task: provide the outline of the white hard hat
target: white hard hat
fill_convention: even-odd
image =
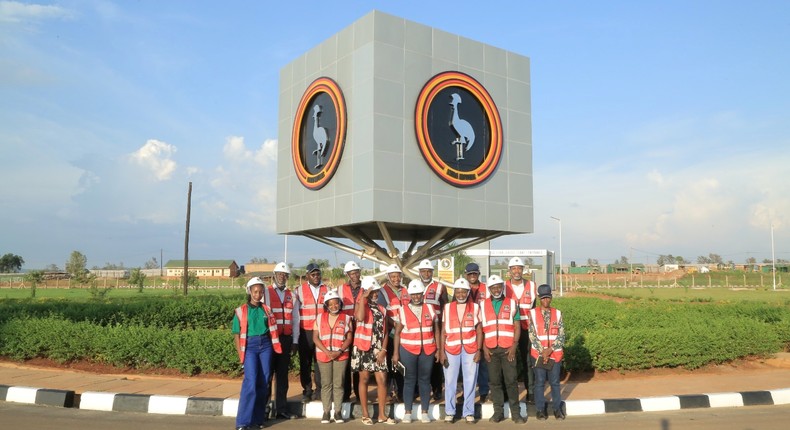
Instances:
[[[364,276],[361,280],[361,288],[364,290],[369,290],[373,291],[381,289],[381,286],[376,279],[372,276]]]
[[[434,270],[434,267],[429,259],[425,259],[420,262],[416,268],[417,270],[426,269]]]
[[[464,278],[460,278],[455,281],[453,288],[456,289],[471,290],[470,285],[468,281]]]
[[[503,280],[500,276],[496,275],[490,275],[487,281],[487,285],[489,288],[493,285],[501,284],[505,284]]]
[[[402,272],[398,265],[394,263],[387,266],[386,270],[386,274],[398,273],[402,273]]]
[[[523,261],[518,257],[512,257],[509,262],[508,267],[519,266],[520,266],[524,267],[525,265]]]
[[[347,273],[356,270],[361,270],[358,264],[354,261],[349,261],[345,264],[344,268],[344,272]]]
[[[330,290],[325,294],[324,299],[324,303],[325,303],[332,299],[340,299],[340,297],[337,292],[338,291],[332,290]]]
[[[425,290],[425,288],[423,284],[419,279],[415,279],[410,282],[407,288],[407,292],[409,295],[414,294],[423,294]]]
[[[279,262],[281,263],[277,263],[273,271],[273,272],[277,273],[278,272],[283,273],[290,274],[290,271],[288,267],[285,262]]]
[[[251,287],[255,285],[264,285],[265,287],[265,282],[259,277],[253,277],[247,282],[246,287],[246,291],[248,295],[250,292]]]

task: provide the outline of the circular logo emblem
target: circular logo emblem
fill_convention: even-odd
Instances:
[[[433,77],[425,84],[418,97],[415,112],[415,125],[417,141],[423,156],[433,171],[446,182],[459,187],[466,187],[479,184],[484,181],[495,171],[502,153],[503,144],[502,123],[497,107],[487,90],[472,77],[460,72],[443,72]]]
[[[328,183],[337,168],[341,157],[346,135],[346,108],[343,94],[336,82],[329,78],[321,77],[312,82],[305,91],[298,106],[294,122],[291,141],[292,147],[292,159],[297,176],[302,184],[309,189],[318,190]]]

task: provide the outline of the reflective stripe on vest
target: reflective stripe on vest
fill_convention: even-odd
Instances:
[[[426,356],[436,352],[437,348],[435,340],[433,323],[436,317],[433,307],[423,302],[421,317],[419,320],[408,305],[401,307],[399,312],[400,322],[403,326],[400,336],[400,345],[404,347],[407,351],[415,355],[419,355],[421,351],[425,351]]]
[[[362,351],[369,351],[371,346],[373,329],[373,313],[371,309],[367,307],[364,321],[357,321],[354,336],[353,345]],[[387,323],[386,310],[383,306],[376,304],[383,317],[384,329],[385,334],[387,331]]]
[[[446,335],[445,344],[445,352],[455,355],[460,354],[462,344],[464,349],[467,353],[474,354],[477,350],[477,340],[475,322],[475,316],[479,311],[479,305],[469,300],[463,305],[464,313],[463,323],[459,320],[457,308],[460,304],[454,301],[445,305],[443,316],[444,326],[444,330]]]
[[[342,306],[341,311],[345,314],[350,316],[353,318],[354,315],[355,301],[351,286],[350,284],[343,284],[337,291],[341,299]]]
[[[305,283],[300,286],[299,295],[300,305],[299,309],[300,321],[300,328],[306,330],[313,330],[315,322],[317,316],[323,313],[323,305],[324,297],[327,292],[327,285],[321,284],[319,288],[318,300],[316,301],[313,297],[312,290],[308,283]]]
[[[385,286],[379,291],[383,291],[386,297],[387,304],[387,317],[397,320],[399,315],[399,310],[410,302],[410,298],[405,287],[401,287],[399,291],[400,297],[394,292],[391,290],[389,286]]]
[[[517,309],[515,300],[508,298],[504,298],[500,308],[499,314],[495,314],[492,299],[488,298],[484,303],[482,311],[482,321],[485,345],[490,349],[497,347],[508,348],[512,347],[514,343],[515,331],[515,325],[513,320]]]
[[[276,319],[278,326],[281,330],[281,334],[289,336],[293,334],[292,320],[293,314],[293,294],[290,290],[284,289],[284,303],[281,302],[279,296],[274,285],[270,285],[265,291],[264,302],[269,305]]]
[[[506,297],[513,298],[517,302],[519,307],[520,321],[522,330],[528,330],[529,326],[529,312],[533,307],[535,303],[537,295],[536,288],[536,284],[532,281],[524,279],[524,289],[521,297],[516,297],[515,291],[510,280],[506,281]]]
[[[329,322],[329,313],[325,312],[317,319],[315,329],[318,330],[320,340],[324,347],[330,351],[337,351],[341,350],[346,335],[351,329],[351,318],[343,313],[339,314],[333,327]],[[319,348],[316,348],[316,359],[320,362],[328,362],[332,361],[328,355]],[[336,359],[339,361],[346,360],[350,357],[347,349]]]
[[[249,305],[245,303],[234,310],[239,320],[240,330],[239,337],[239,354],[240,362],[243,364],[245,360],[247,340],[247,331],[248,309]],[[279,340],[278,327],[274,315],[269,307],[265,304],[261,304],[262,308],[266,314],[269,330],[269,334],[272,340],[272,347],[274,351],[281,354],[282,352],[282,347]]]
[[[530,310],[530,316],[535,325],[535,330],[538,337],[543,348],[551,347],[559,334],[559,324],[562,318],[561,312],[558,309],[551,307],[550,311],[549,332],[546,332],[546,323],[543,317],[542,309],[539,308]],[[563,348],[554,350],[550,356],[557,362],[561,361],[564,355]],[[538,358],[539,354],[536,348],[531,348],[531,354],[534,358]]]
[[[433,307],[437,314],[441,314],[441,302],[440,304],[441,293],[440,289],[441,285],[435,281],[429,284],[425,289],[424,298],[424,303],[431,305]]]

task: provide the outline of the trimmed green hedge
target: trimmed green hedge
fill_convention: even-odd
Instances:
[[[209,373],[240,375],[240,368],[229,329],[233,310],[243,299],[216,297],[177,298],[173,297],[105,303],[79,303],[55,301],[8,300],[0,301],[0,355],[20,360],[36,357],[48,357],[58,361],[89,360],[121,367],[142,368],[172,368],[188,374]],[[564,366],[568,370],[622,370],[667,367],[697,368],[704,365],[750,356],[763,356],[787,349],[790,344],[790,308],[753,302],[725,303],[682,303],[662,301],[637,301],[620,304],[607,300],[589,298],[556,299],[554,303],[563,313],[567,335]]]

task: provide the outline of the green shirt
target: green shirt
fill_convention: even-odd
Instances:
[[[262,307],[258,306],[256,307],[248,305],[247,324],[247,336],[255,336],[267,334],[269,331],[268,322],[268,318]],[[232,334],[240,334],[240,324],[238,316],[234,312],[234,316],[232,324]]]
[[[502,304],[504,300],[504,294],[502,299],[496,299],[492,298],[492,304],[496,315],[497,314],[498,315]],[[520,319],[518,309],[514,312],[514,317],[513,321],[519,321]]]

